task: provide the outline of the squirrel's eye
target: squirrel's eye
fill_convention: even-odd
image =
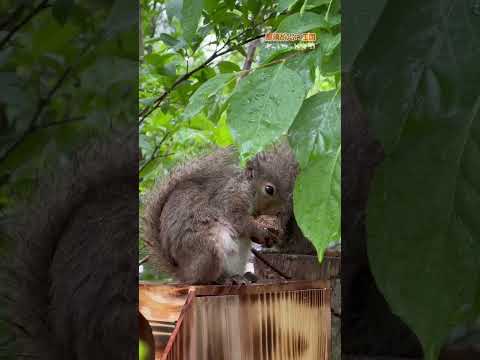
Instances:
[[[273,186],[269,185],[266,185],[265,188],[265,192],[270,195],[273,195],[274,194],[274,190]]]

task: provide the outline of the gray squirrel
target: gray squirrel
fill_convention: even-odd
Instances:
[[[282,228],[286,226],[292,215],[292,194],[298,166],[292,151],[286,143],[281,143],[268,150],[257,154],[243,169],[239,166],[236,152],[232,149],[218,149],[209,154],[174,168],[167,177],[156,185],[146,198],[143,226],[144,238],[150,249],[150,259],[159,270],[172,276],[179,281],[193,284],[235,282],[243,283],[248,280],[243,277],[251,246],[251,241],[271,246],[274,241],[280,241],[272,230],[254,220],[261,215],[271,215],[279,217]]]

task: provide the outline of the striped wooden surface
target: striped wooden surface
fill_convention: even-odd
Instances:
[[[205,360],[250,360],[254,359],[267,360],[318,360],[329,359],[331,335],[330,322],[330,299],[331,291],[328,280],[317,281],[295,281],[271,284],[255,284],[247,286],[203,286],[193,287],[181,285],[161,285],[153,283],[140,283],[140,309],[152,326],[157,347],[157,359],[170,360],[192,359]],[[165,344],[165,332],[160,330],[161,326],[165,326],[165,319],[169,319],[169,324],[176,322],[176,328],[161,359],[160,354]],[[181,301],[188,306],[179,305]]]

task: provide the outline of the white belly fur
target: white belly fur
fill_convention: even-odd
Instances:
[[[225,227],[219,227],[217,234],[218,238],[223,247],[224,261],[224,269],[225,275],[243,275],[246,270],[246,266],[249,255],[249,251],[251,247],[251,242],[249,239],[237,238],[234,233]]]

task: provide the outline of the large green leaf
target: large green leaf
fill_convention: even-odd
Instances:
[[[190,99],[184,113],[184,118],[190,118],[194,116],[204,109],[207,105],[210,98],[221,94],[224,88],[227,84],[235,79],[235,74],[229,73],[220,74],[210,79],[204,83],[198,88]]]
[[[53,6],[52,11],[52,15],[56,18],[59,23],[64,24],[66,21],[74,5],[74,0],[56,0]]]
[[[479,310],[474,308],[477,289],[480,283],[480,228],[477,217],[480,206],[480,174],[478,170],[479,148],[475,139],[480,135],[480,118],[477,105],[475,113],[465,117],[462,126],[457,129],[448,124],[438,124],[437,128],[420,129],[418,124],[409,124],[402,136],[398,151],[387,158],[377,172],[373,184],[368,209],[368,252],[371,265],[377,283],[395,312],[409,324],[421,340],[427,360],[435,360],[443,343],[451,330],[460,323],[469,322]],[[449,122],[453,119],[441,119]]]
[[[306,93],[313,85],[315,80],[316,74],[316,68],[319,68],[321,66],[322,58],[322,50],[319,46],[316,49],[308,52],[300,52],[286,56],[293,56],[287,60],[285,64],[290,69],[294,71],[302,78]]]
[[[278,3],[278,11],[281,12],[287,9],[296,3],[297,0],[279,0]]]
[[[221,73],[228,73],[237,72],[241,70],[239,65],[229,61],[222,61],[217,64],[217,66]]]
[[[128,0],[115,0],[115,1],[110,11],[110,13],[105,23],[105,37],[111,39],[123,32],[128,30],[132,31],[132,27],[138,29],[139,12],[138,3]]]
[[[305,100],[294,122],[288,132],[289,142],[294,151],[302,169],[306,168],[311,160],[322,154],[331,153],[335,153],[341,144],[340,95],[334,91],[328,92],[321,92]]]
[[[475,307],[480,281],[480,228],[477,214],[480,207],[480,170],[478,166],[480,129],[480,101],[478,61],[480,57],[480,24],[466,2],[426,1],[421,3],[411,0],[397,4],[389,3],[363,51],[356,62],[356,84],[374,132],[384,147],[386,155],[384,162],[377,170],[371,189],[367,215],[369,261],[377,284],[395,313],[401,317],[419,337],[427,360],[436,360],[443,343],[452,329],[459,324],[469,322],[479,311]],[[404,21],[409,18],[409,32],[405,31]],[[395,45],[384,48],[386,43]]]
[[[182,7],[182,17],[183,37],[190,45],[195,37],[197,31],[198,23],[202,14],[203,4],[203,0],[184,0]]]
[[[203,7],[203,0],[184,0],[182,8],[182,25],[184,32],[184,39],[188,42],[190,45],[195,37],[198,25]]]
[[[293,71],[289,69],[283,64],[257,70],[242,80],[230,100],[230,105],[228,111],[228,121],[232,129],[233,136],[239,145],[242,155],[253,155],[275,140],[280,136],[286,133],[301,106],[305,93],[302,79]]]
[[[323,254],[326,247],[332,242],[340,240],[340,188],[341,168],[340,163],[341,147],[338,146],[337,151],[325,153],[319,155],[311,160],[308,167],[303,170],[297,178],[294,191],[294,209],[295,217],[304,235],[311,240],[317,250],[320,262],[322,260]]]
[[[324,15],[317,14],[312,12],[305,12],[303,15],[299,13],[294,14],[289,16],[282,21],[278,27],[277,31],[282,32],[299,33],[306,32],[313,29],[318,28],[329,28],[339,23],[339,17],[335,16],[331,16],[327,20]]]
[[[343,63],[346,68],[350,67],[370,35],[385,7],[387,0],[372,0],[368,1],[350,1],[343,9],[345,18],[349,19],[348,25],[342,27],[342,35],[349,40],[343,48],[342,56],[344,60]]]
[[[296,182],[294,194],[294,208],[295,216],[303,232],[314,244],[320,257],[330,242],[340,240],[340,168],[341,138],[340,129],[341,125],[340,116],[340,95],[334,91],[319,93],[305,100],[289,132],[289,142],[294,150],[302,170]]]

